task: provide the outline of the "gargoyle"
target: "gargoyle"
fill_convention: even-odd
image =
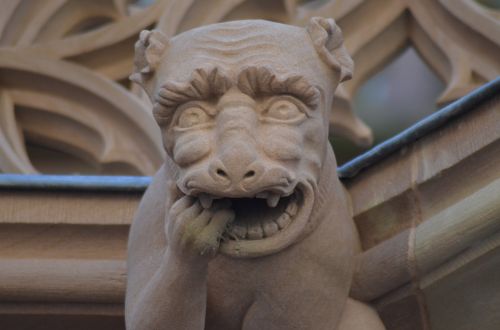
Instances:
[[[348,197],[336,174],[336,159],[328,141],[329,114],[336,85],[352,76],[353,62],[344,47],[340,30],[332,19],[312,18],[306,29],[259,20],[237,21],[211,25],[191,30],[169,39],[159,31],[143,31],[136,46],[135,72],[130,78],[143,86],[154,104],[153,113],[160,127],[167,155],[165,164],[159,171],[144,196],[131,228],[128,250],[128,278],[126,298],[126,321],[128,329],[366,329],[384,329],[376,313],[368,306],[349,297],[355,255],[360,251],[358,236],[352,218]]]

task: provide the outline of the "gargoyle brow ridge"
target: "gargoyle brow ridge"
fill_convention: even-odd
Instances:
[[[153,109],[153,113],[157,122],[161,125],[167,124],[170,120],[176,108],[183,103],[193,100],[206,100],[223,95],[229,88],[235,85],[233,81],[218,67],[196,69],[188,82],[184,82],[166,81],[159,89]],[[294,96],[301,100],[311,109],[315,109],[319,103],[319,90],[307,81],[304,77],[298,75],[278,76],[272,69],[265,67],[247,67],[242,70],[238,76],[236,84],[240,91],[252,97],[261,95],[284,94],[289,94]]]
[[[267,67],[249,67],[244,69],[239,75],[237,85],[242,92],[250,96],[273,94],[289,94],[294,96],[303,101],[306,105],[312,109],[314,109],[318,106],[320,93],[318,89],[307,81],[307,79],[301,76],[297,75],[280,76],[273,72],[273,70]]]
[[[180,104],[193,100],[206,100],[214,97],[223,95],[232,85],[228,76],[223,73],[219,67],[209,67],[207,68],[199,68],[194,71],[188,82],[182,82],[168,81],[163,84],[159,89],[153,109],[153,114],[158,123],[161,125],[168,123],[175,110]]]

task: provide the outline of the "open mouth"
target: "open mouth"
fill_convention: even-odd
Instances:
[[[300,192],[295,192],[289,196],[280,196],[276,194],[265,192],[257,195],[255,198],[229,198],[231,203],[231,207],[235,213],[235,220],[227,227],[222,236],[222,241],[235,240],[256,240],[271,237],[283,230],[291,223],[298,210],[299,206]]]
[[[305,184],[298,184],[292,192],[285,195],[271,191],[261,191],[251,198],[241,198],[221,197],[205,194],[201,194],[197,197],[204,208],[210,208],[214,200],[227,205],[235,212],[235,220],[227,226],[221,237],[220,252],[229,256],[244,257],[262,256],[276,252],[293,243],[303,231],[308,221],[312,209],[313,199],[312,188]]]

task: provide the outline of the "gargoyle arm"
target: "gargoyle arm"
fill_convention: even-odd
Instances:
[[[194,270],[177,261],[169,252],[165,236],[165,212],[158,209],[164,209],[167,198],[164,187],[166,180],[163,167],[154,178],[152,183],[146,192],[132,225],[128,249],[128,278],[126,302],[126,321],[127,329],[134,330],[141,329],[174,329],[199,330],[204,329],[207,296],[206,270]]]

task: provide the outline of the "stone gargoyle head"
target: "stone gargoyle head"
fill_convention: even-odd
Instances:
[[[312,18],[306,29],[260,20],[237,21],[211,25],[185,32],[169,39],[159,31],[143,31],[136,46],[135,72],[130,78],[144,87],[154,105],[153,110],[155,118],[161,128],[171,178],[183,194],[197,197],[204,208],[209,208],[216,199],[228,199],[235,214],[235,220],[222,232],[222,243],[214,242],[223,254],[240,257],[261,256],[277,252],[299,240],[312,231],[318,218],[313,215],[318,206],[320,184],[328,171],[328,177],[335,177],[336,163],[328,141],[329,120],[334,92],[339,83],[351,77],[354,64],[344,47],[340,30],[332,19]]]

